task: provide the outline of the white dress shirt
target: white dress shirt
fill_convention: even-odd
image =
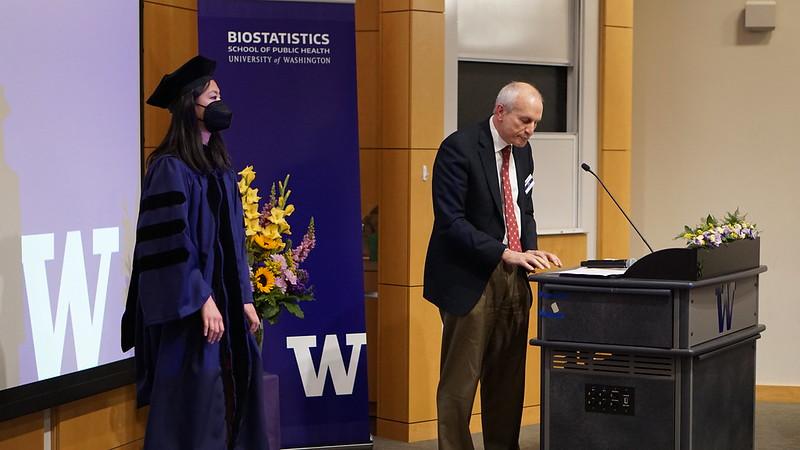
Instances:
[[[493,123],[493,115],[488,119],[494,147],[496,164],[501,197],[501,202],[504,195],[503,189],[501,172],[503,159],[502,154],[502,149],[510,145],[501,138]],[[521,224],[521,215],[518,200],[518,187],[517,176],[512,145],[512,150],[509,159],[509,178],[517,225],[517,229],[522,233]],[[507,245],[508,241],[507,230],[503,239],[503,243]],[[505,215],[502,216],[505,224]],[[500,205],[502,211],[504,205]],[[508,230],[507,224],[505,229]],[[522,240],[520,235],[520,242]]]

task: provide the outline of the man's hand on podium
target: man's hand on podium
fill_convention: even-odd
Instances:
[[[551,268],[551,264],[559,267],[563,266],[560,260],[555,254],[540,250],[529,250],[525,252],[517,252],[506,248],[502,255],[502,259],[505,264],[515,266],[519,266],[531,272],[537,269],[547,269]]]

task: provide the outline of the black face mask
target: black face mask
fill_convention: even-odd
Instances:
[[[198,120],[204,121],[207,130],[211,132],[216,132],[224,130],[230,127],[232,117],[232,113],[228,106],[221,100],[217,100],[205,106],[198,104],[197,105],[205,108],[203,118]]]

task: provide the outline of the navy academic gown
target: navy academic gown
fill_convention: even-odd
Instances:
[[[242,205],[233,171],[219,171],[209,174],[196,173],[175,156],[161,156],[152,161],[144,180],[140,208],[133,268],[125,313],[122,320],[122,350],[135,346],[138,406],[150,405],[144,449],[181,449],[204,450],[241,449],[268,449],[264,428],[261,388],[262,366],[255,339],[248,331],[242,305],[253,301],[245,245]],[[224,319],[225,331],[220,343],[209,344],[203,334],[200,309],[211,295]]]

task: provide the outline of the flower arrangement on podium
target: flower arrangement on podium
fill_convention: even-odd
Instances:
[[[723,220],[720,221],[710,214],[705,219],[701,219],[701,223],[693,227],[685,226],[684,232],[677,236],[676,239],[685,239],[687,247],[692,248],[718,248],[723,244],[748,239],[753,240],[758,238],[760,233],[757,228],[757,226],[746,221],[746,214],[741,213],[738,208],[732,213],[728,212]]]
[[[288,189],[289,175],[282,181],[272,184],[268,201],[261,206],[257,188],[250,187],[256,176],[253,166],[248,166],[239,173],[238,189],[242,199],[246,237],[246,246],[253,290],[254,306],[261,318],[271,324],[275,324],[282,309],[299,318],[305,318],[300,302],[315,300],[307,269],[300,268],[316,245],[314,219],[311,217],[307,230],[300,243],[294,248],[290,237],[292,233],[288,219],[295,210],[294,205],[287,203],[292,191]]]

